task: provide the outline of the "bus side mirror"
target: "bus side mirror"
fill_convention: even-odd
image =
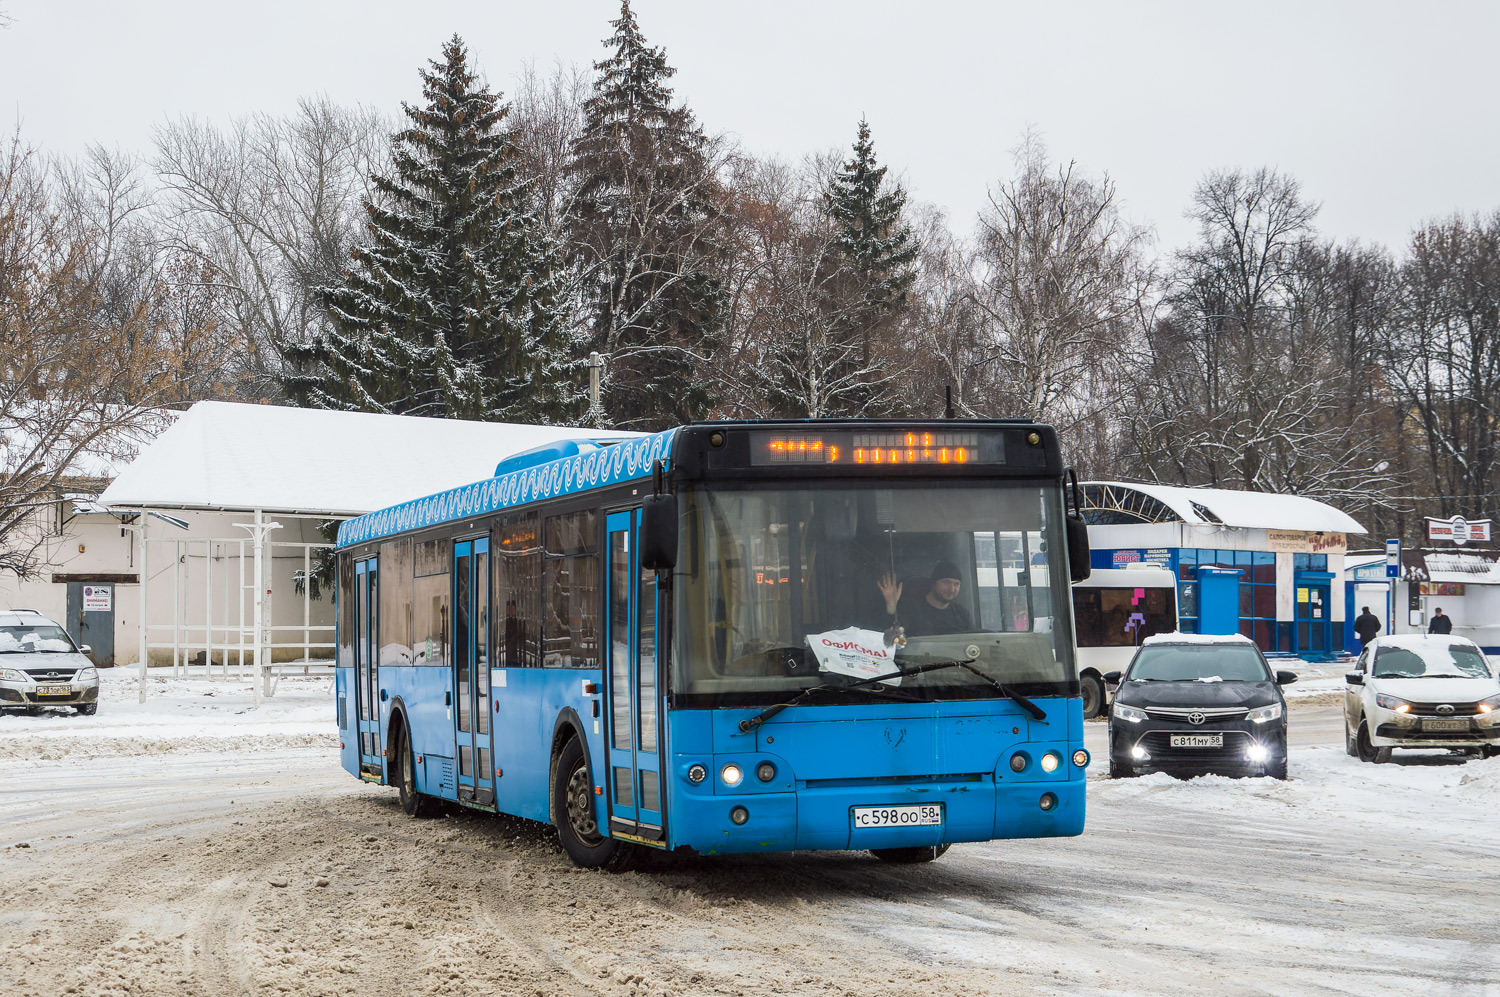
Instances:
[[[1070,578],[1074,583],[1089,578],[1091,573],[1090,549],[1086,523],[1077,515],[1070,515],[1065,518]]]
[[[640,562],[643,569],[650,570],[669,570],[675,567],[678,550],[678,509],[675,494],[661,494],[646,499],[643,506],[640,536]]]

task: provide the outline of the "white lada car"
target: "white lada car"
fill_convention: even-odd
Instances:
[[[1365,762],[1388,762],[1393,748],[1448,749],[1489,756],[1500,752],[1500,684],[1481,649],[1469,639],[1447,635],[1407,634],[1379,636],[1364,649],[1353,671],[1346,674],[1345,725],[1347,752]]]
[[[81,714],[90,715],[98,711],[99,673],[87,656],[88,647],[77,647],[62,626],[31,610],[0,610],[0,709],[23,709],[34,711],[47,706],[69,707]]]

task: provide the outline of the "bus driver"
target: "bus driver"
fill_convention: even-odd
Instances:
[[[923,598],[902,600],[903,585],[893,572],[887,572],[878,581],[878,587],[884,599],[887,626],[899,624],[904,627],[907,636],[923,636],[973,632],[972,620],[966,608],[956,602],[961,588],[960,571],[954,562],[945,559],[937,562],[930,575],[931,583]]]

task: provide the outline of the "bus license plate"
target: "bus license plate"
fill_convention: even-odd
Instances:
[[[854,828],[879,828],[913,826],[933,826],[943,824],[942,805],[926,805],[897,806],[885,807],[852,807],[852,821]]]
[[[71,686],[65,685],[47,685],[38,687],[37,694],[41,696],[63,696],[70,695],[72,691]]]
[[[1469,724],[1468,720],[1446,719],[1423,719],[1422,730],[1439,731],[1469,731]]]
[[[1170,735],[1170,746],[1176,748],[1219,748],[1223,746],[1223,734],[1200,734],[1198,735]]]

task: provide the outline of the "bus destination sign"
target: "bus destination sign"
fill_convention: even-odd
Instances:
[[[934,431],[912,430],[875,432],[851,431],[830,431],[814,433],[778,431],[753,432],[751,442],[751,461],[753,465],[830,465],[884,467],[909,465],[956,466],[978,463],[1004,463],[1004,437],[1001,433],[968,431]]]

